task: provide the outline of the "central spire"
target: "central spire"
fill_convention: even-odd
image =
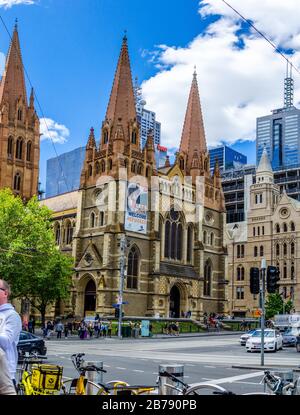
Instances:
[[[116,125],[116,123],[122,124],[124,131],[128,131],[128,122],[136,119],[136,113],[134,95],[131,72],[127,41],[127,35],[125,34],[123,38],[123,42],[114,79],[113,85],[106,114],[106,119]]]
[[[21,55],[21,51],[17,27],[16,23],[6,62],[5,69],[1,80],[0,89],[0,102],[2,105],[5,101],[9,106],[9,118],[13,119],[15,115],[17,102],[19,99],[24,100],[27,107],[27,98],[22,59]]]
[[[186,153],[187,157],[187,167],[191,167],[194,154],[195,150],[198,150],[199,153],[206,153],[207,151],[204,127],[198,87],[197,78],[196,67],[194,70],[192,83],[190,91],[185,119],[182,134],[180,148],[180,153]]]

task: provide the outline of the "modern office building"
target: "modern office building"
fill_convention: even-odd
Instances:
[[[46,198],[52,197],[57,195],[79,189],[81,171],[83,166],[85,155],[85,147],[80,147],[76,149],[69,152],[64,153],[57,157],[47,160],[46,183]]]
[[[209,150],[210,158],[210,169],[213,170],[215,165],[216,160],[218,159],[219,165],[220,170],[222,171],[230,169],[240,168],[242,166],[247,164],[247,157],[244,155],[225,145],[224,145]]]
[[[160,145],[161,137],[161,123],[156,120],[156,116],[155,112],[147,110],[145,107],[146,103],[142,96],[142,90],[140,86],[136,76],[134,86],[134,96],[137,116],[137,120],[139,124],[140,128],[141,140],[141,149],[143,149],[147,140],[148,132],[152,130],[152,132],[154,139],[154,146]]]
[[[285,168],[300,164],[300,110],[293,106],[293,80],[290,75],[285,79],[284,104],[283,108],[276,109],[269,115],[257,118],[256,133],[256,164],[258,164],[265,145],[273,170]]]

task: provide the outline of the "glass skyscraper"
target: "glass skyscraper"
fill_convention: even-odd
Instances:
[[[85,147],[81,147],[71,151],[63,154],[57,157],[47,160],[46,183],[46,198],[52,197],[57,195],[79,189],[80,183],[80,179],[81,171],[83,166],[85,155]]]
[[[265,145],[273,168],[274,169],[300,164],[300,153],[299,149],[300,143],[300,110],[294,107],[289,107],[272,111],[272,114],[267,116],[257,118],[256,139],[256,161],[258,165],[264,147]]]
[[[244,155],[227,146],[223,145],[225,146],[220,146],[209,150],[210,158],[210,169],[214,169],[215,163],[218,158],[219,167],[222,171],[230,169],[240,168],[243,165],[247,164],[247,157]]]

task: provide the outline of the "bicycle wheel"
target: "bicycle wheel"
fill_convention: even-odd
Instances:
[[[214,391],[221,395],[225,394],[223,395],[231,394],[231,392],[218,385],[212,384],[206,384],[201,383],[197,384],[194,384],[192,385],[184,391],[183,390],[183,395],[199,395],[198,391],[206,389]]]

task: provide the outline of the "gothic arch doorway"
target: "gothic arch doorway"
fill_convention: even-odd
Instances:
[[[85,289],[84,306],[84,314],[85,316],[87,312],[95,312],[96,310],[96,286],[93,280],[91,278],[87,284]]]
[[[176,318],[180,318],[180,293],[179,288],[175,285],[174,285],[171,290],[170,293],[170,303],[169,316],[172,317]]]

